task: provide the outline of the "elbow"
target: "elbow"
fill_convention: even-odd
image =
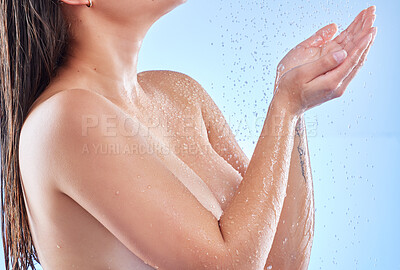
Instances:
[[[263,270],[265,265],[265,260],[263,260],[262,256],[246,256],[245,254],[235,255],[232,254],[230,248],[225,248],[224,252],[220,252],[219,255],[216,255],[212,258],[207,258],[210,260],[202,261],[200,263],[197,267],[193,267],[193,269],[207,269],[240,270]]]
[[[205,258],[200,259],[198,267],[193,268],[196,269],[216,269],[237,270],[241,269],[236,266],[228,249],[223,249],[225,250],[217,252],[212,255],[213,256],[208,256],[208,254],[206,254]]]
[[[224,270],[234,270],[247,269],[237,267],[233,262],[232,257],[228,249],[223,245],[215,244],[217,245],[199,246],[195,247],[193,246],[183,249],[174,256],[177,259],[173,261],[175,262],[170,261],[168,267],[164,268],[169,270],[182,269],[211,270],[217,269]]]
[[[240,256],[232,255],[229,249],[228,249],[223,252],[213,253],[213,255],[209,255],[207,252],[204,256],[199,257],[195,260],[190,263],[189,267],[184,268],[180,267],[180,268],[185,269],[196,269],[207,270],[211,269],[230,270],[265,270],[266,257],[264,261],[263,256],[245,256],[244,254]],[[293,267],[289,269],[294,269]],[[302,267],[298,269],[303,269]]]
[[[207,258],[194,260],[191,261],[186,264],[186,267],[182,267],[182,264],[178,267],[174,267],[173,269],[186,269],[207,270],[211,269],[230,270],[237,270],[241,269],[234,265],[232,261],[228,258],[224,258],[223,256],[219,257],[216,255],[213,257],[211,256]]]

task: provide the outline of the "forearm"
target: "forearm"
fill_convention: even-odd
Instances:
[[[283,207],[274,241],[265,266],[266,270],[270,266],[274,269],[307,269],[309,261],[314,232],[314,207],[313,186],[309,155],[304,117],[301,117],[296,126],[296,135],[294,139],[294,145],[292,153],[286,196]]]
[[[220,228],[227,247],[230,252],[236,269],[262,269],[267,261],[268,252],[271,248],[283,206],[284,198],[286,192],[289,173],[289,168],[295,133],[295,128],[298,117],[288,112],[278,103],[272,101],[258,142],[248,167],[235,195],[220,219]]]

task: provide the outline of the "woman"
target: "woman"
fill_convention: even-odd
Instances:
[[[181,73],[169,71],[148,71],[137,74],[137,59],[144,35],[155,21],[185,1],[179,0],[138,1],[76,0],[1,0],[1,110],[3,242],[7,269],[28,269],[38,260],[45,269],[306,269],[308,264],[313,234],[314,214],[312,185],[307,146],[302,116],[305,111],[343,94],[347,86],[363,63],[376,34],[374,7],[362,11],[348,29],[332,40],[337,28],[335,24],[328,25],[291,51],[281,62],[278,68],[275,92],[257,145],[250,161],[239,147],[221,112],[203,88],[191,78]]]

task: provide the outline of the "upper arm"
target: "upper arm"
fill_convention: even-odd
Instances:
[[[214,101],[201,85],[193,79],[189,77],[194,85],[196,90],[196,94],[198,97],[203,119],[207,130],[209,141],[215,151],[235,169],[240,173],[243,178],[249,162],[248,158],[239,145],[230,127],[223,114]]]
[[[40,165],[52,167],[54,176],[61,191],[70,197],[99,221],[127,247],[144,261],[153,266],[157,266],[163,269],[187,269],[191,268],[202,269],[204,265],[211,266],[229,264],[230,258],[224,244],[216,218],[202,206],[158,156],[149,151],[140,151],[151,148],[144,134],[134,132],[134,136],[116,136],[113,127],[122,126],[111,119],[119,119],[122,115],[98,97],[85,91],[72,91],[65,94],[60,93],[48,106],[52,112],[52,116],[48,118],[45,129],[51,129],[37,147],[51,149],[44,159],[46,163]],[[129,122],[124,123],[124,128],[134,127],[135,123],[132,119],[131,126]],[[108,116],[108,128],[102,121]],[[125,148],[127,152],[120,152]]]

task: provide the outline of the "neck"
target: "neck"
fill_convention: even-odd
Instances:
[[[61,69],[81,82],[83,80],[86,87],[96,88],[103,95],[132,103],[136,103],[139,97],[144,94],[138,82],[137,75],[137,65],[139,52],[145,35],[152,23],[144,23],[143,20],[135,24],[131,24],[127,26],[111,24],[108,22],[96,22],[94,18],[87,18],[85,23],[81,21],[85,19],[81,17],[79,25],[73,33],[73,37],[70,42],[66,61]]]

